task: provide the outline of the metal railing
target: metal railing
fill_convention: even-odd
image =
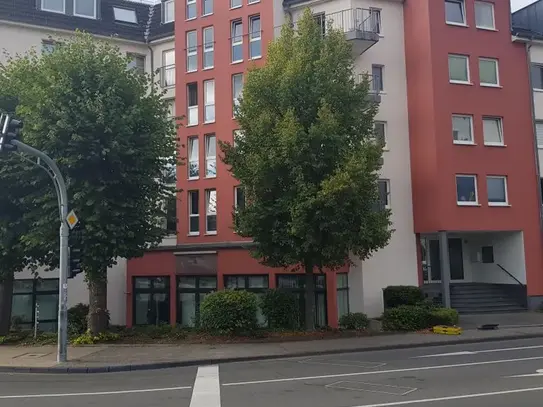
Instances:
[[[507,270],[502,266],[500,264],[496,263],[497,266],[509,276],[516,281],[519,285],[524,286],[526,285],[523,283],[515,277]]]
[[[167,65],[169,66],[164,66],[160,68],[160,85],[163,87],[170,87],[175,85],[175,65]]]

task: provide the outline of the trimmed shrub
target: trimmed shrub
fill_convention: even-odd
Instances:
[[[205,297],[200,306],[200,327],[204,330],[214,333],[225,334],[242,334],[251,333],[258,327],[257,318],[257,305],[258,301],[257,296],[253,293],[242,290],[225,290],[212,293]]]
[[[80,303],[68,309],[68,331],[70,335],[77,336],[84,334],[87,330],[88,326],[88,320],[89,306],[85,304]]]
[[[388,331],[414,331],[424,329],[429,327],[432,310],[426,307],[407,305],[403,305],[395,308],[386,309],[383,314],[382,320],[383,330]]]
[[[369,325],[369,320],[366,314],[358,312],[360,313],[349,313],[342,315],[339,321],[339,324],[341,328],[349,330],[362,330],[366,329]]]
[[[386,309],[398,307],[404,305],[409,305],[413,306],[418,304],[424,301],[425,297],[423,292],[421,288],[416,286],[388,286],[383,290],[384,300],[384,305]]]
[[[459,318],[458,312],[454,309],[444,308],[437,308],[430,311],[430,326],[442,325],[449,326],[454,326],[458,324]]]
[[[299,328],[299,320],[300,314],[299,305],[295,296],[291,293],[284,290],[276,289],[270,289],[272,290],[267,290],[261,299],[260,305],[262,312],[268,323],[269,328],[274,329],[295,329]]]

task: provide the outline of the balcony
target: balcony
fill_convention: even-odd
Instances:
[[[368,78],[369,85],[369,89],[367,97],[368,101],[379,104],[381,101],[380,88],[379,83],[379,79],[374,77],[370,74],[361,73],[363,74],[357,74],[355,81],[358,85],[364,82],[364,76]]]
[[[175,65],[167,65],[169,66],[164,66],[160,68],[160,85],[165,88],[171,87],[175,85]]]
[[[323,29],[325,29],[331,24],[332,28],[344,32],[348,41],[352,43],[353,51],[354,56],[358,56],[365,52],[379,41],[379,37],[380,25],[379,16],[370,10],[359,8],[348,9],[325,15]],[[319,21],[319,14],[314,17]]]

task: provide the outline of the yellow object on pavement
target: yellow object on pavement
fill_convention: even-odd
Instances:
[[[462,334],[462,328],[460,327],[452,326],[454,327],[446,326],[434,326],[432,330],[434,334],[435,333],[437,334],[454,335],[458,335]]]

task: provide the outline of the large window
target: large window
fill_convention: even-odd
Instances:
[[[188,147],[189,151],[188,156],[188,179],[199,179],[199,140],[197,136],[192,136],[188,138]]]
[[[277,288],[286,290],[290,292],[296,297],[299,311],[298,314],[300,327],[305,325],[305,291],[306,275],[302,274],[285,274],[283,275],[277,275]],[[313,276],[315,284],[315,325],[318,327],[325,327],[327,324],[327,312],[326,289],[326,276],[323,274],[315,274]]]
[[[231,37],[231,52],[232,62],[239,62],[243,61],[243,26],[242,21],[238,20],[232,22]]]
[[[244,275],[242,276],[225,276],[225,289],[240,289],[255,293],[260,300],[269,286],[269,279],[268,275]],[[259,325],[264,326],[267,324],[264,316],[259,306],[257,313],[257,318]]]
[[[196,18],[197,16],[197,11],[196,0],[187,0],[186,3],[186,18],[187,20]]]
[[[477,180],[476,175],[456,175],[457,204],[463,206],[478,205]]]
[[[187,94],[188,102],[187,106],[188,110],[188,118],[187,125],[189,126],[198,125],[198,115],[199,117],[198,108],[198,87],[196,82],[187,84]]]
[[[163,17],[163,23],[169,23],[174,21],[175,17],[175,1],[173,0],[167,0],[162,3]]]
[[[452,83],[461,83],[465,84],[470,82],[469,63],[469,57],[462,55],[448,55],[449,77],[449,81]]]
[[[188,192],[188,201],[189,223],[189,235],[199,235],[199,191],[195,190]]]
[[[206,199],[206,234],[217,234],[217,193],[216,189],[208,189],[205,191]]]
[[[74,0],[74,11],[73,9],[74,16],[89,18],[96,19],[96,0]]]
[[[204,123],[211,123],[215,121],[215,80],[205,80],[204,83]]]
[[[336,273],[337,297],[337,301],[338,319],[344,315],[349,313],[349,296],[348,273]]]
[[[494,4],[489,2],[479,1],[475,1],[475,15],[476,27],[482,29],[486,29],[493,30],[495,29]]]
[[[499,77],[498,60],[490,58],[479,58],[479,66],[480,84],[483,86],[499,86]]]
[[[239,73],[240,74],[234,74],[232,77],[232,83],[233,105],[233,115],[235,115],[236,107],[238,106],[239,102],[239,98],[241,97],[243,88],[243,74]]]
[[[204,16],[208,15],[213,14],[213,10],[214,6],[213,1],[215,0],[201,0],[203,1],[202,8],[202,13]]]
[[[41,8],[43,11],[47,11],[61,13],[65,13],[66,9],[65,8],[65,4],[66,0],[41,0]]]
[[[453,142],[456,144],[474,144],[473,129],[473,120],[472,116],[468,115],[452,115],[452,130]]]
[[[488,202],[489,206],[508,206],[507,181],[505,176],[487,176],[487,188]]]
[[[242,5],[242,0],[230,0],[230,7],[233,8],[241,7]]]
[[[175,50],[173,49],[163,51],[162,60],[163,65],[161,71],[161,83],[163,87],[170,87],[175,85]]]
[[[466,23],[465,8],[465,4],[464,0],[445,0],[445,16],[447,24],[465,25]]]
[[[170,323],[170,281],[169,277],[134,277],[133,282],[134,313],[133,317],[135,325],[157,325]]]
[[[11,315],[12,323],[17,325],[22,329],[33,329],[36,322],[36,307],[39,311],[38,320],[38,327],[39,331],[48,332],[53,332],[57,331],[59,279],[23,279],[14,281],[13,287],[12,310]]]
[[[199,326],[199,319],[200,305],[206,296],[217,289],[217,280],[216,276],[179,276],[177,282],[178,307],[177,318],[180,325],[188,327]]]
[[[216,158],[216,138],[214,134],[210,134],[205,136],[205,157],[206,171],[205,176],[209,178],[216,177],[217,173]]]
[[[207,27],[203,29],[203,40],[204,44],[203,55],[203,69],[210,69],[214,67],[214,27]]]
[[[384,67],[381,65],[372,65],[372,82],[371,80],[372,87],[372,91],[377,93],[382,92],[383,92],[384,88],[384,84],[383,75]]]
[[[115,21],[119,22],[135,24],[138,22],[136,13],[135,9],[130,9],[117,7],[113,7],[113,10]]]
[[[197,70],[197,64],[198,66],[197,58],[198,60],[197,51],[197,31],[190,31],[186,34],[187,60],[186,62],[187,66],[186,68],[187,72],[193,72]]]
[[[504,145],[503,130],[502,117],[483,117],[483,122],[484,144],[487,145],[493,145],[502,146]]]
[[[261,27],[261,23],[260,16],[254,16],[250,17],[249,24],[250,31],[249,36],[249,49],[250,55],[248,56],[252,59],[262,57],[262,48]]]

